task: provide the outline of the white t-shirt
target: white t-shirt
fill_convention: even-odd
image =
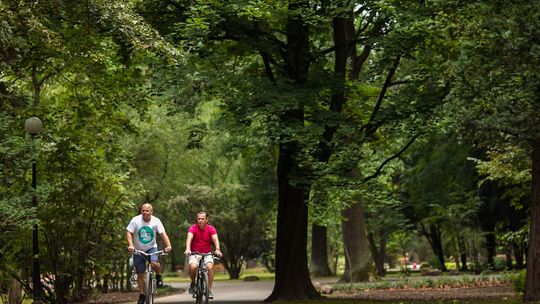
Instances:
[[[156,240],[157,234],[160,234],[165,231],[164,227],[161,221],[157,217],[151,216],[150,222],[145,222],[140,214],[132,218],[132,219],[125,229],[133,234],[134,247],[139,250],[145,251],[150,249],[154,247],[157,248],[157,244]]]

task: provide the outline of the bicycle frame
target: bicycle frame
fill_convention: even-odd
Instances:
[[[197,304],[209,304],[208,274],[208,270],[205,263],[205,257],[210,256],[214,257],[213,253],[200,253],[194,252],[190,255],[200,255],[201,259],[199,261],[197,272],[195,287],[195,292],[192,296],[196,299],[195,302]]]
[[[145,284],[144,288],[145,296],[145,304],[154,304],[154,296],[156,288],[156,283],[154,279],[153,270],[151,264],[151,256],[156,255],[166,255],[166,253],[162,250],[157,251],[153,253],[148,253],[135,249],[133,254],[136,254],[144,257],[146,261],[146,267],[147,267],[145,275]]]

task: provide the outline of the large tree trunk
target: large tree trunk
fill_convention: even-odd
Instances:
[[[355,202],[352,206],[341,212],[343,218],[342,223],[342,229],[345,257],[345,271],[340,280],[346,282],[359,282],[366,281],[369,279],[371,260],[369,247],[366,235],[365,219],[363,207],[360,197],[357,197]]]
[[[328,262],[327,243],[327,228],[323,226],[316,225],[312,225],[312,248],[311,269],[311,273],[315,276],[327,276],[331,275],[331,273]]]
[[[341,18],[334,18],[333,22],[335,53],[334,71],[336,84],[334,87],[329,110],[335,113],[341,113],[344,104],[346,100],[344,92],[345,90],[345,78],[347,62],[351,48],[347,42],[350,38],[347,32],[348,22]],[[312,273],[315,275],[330,275],[330,270],[328,264],[328,260],[326,244],[327,234],[326,228],[314,225],[312,228]],[[325,130],[319,143],[317,157],[320,162],[327,163],[333,151],[332,140],[334,135],[338,128],[338,124],[334,123],[325,125]]]
[[[303,300],[316,299],[320,297],[313,285],[310,278],[307,262],[307,235],[308,211],[306,202],[308,190],[291,183],[291,173],[296,167],[293,156],[299,149],[292,143],[280,143],[278,164],[278,190],[279,202],[277,219],[275,284],[272,294],[264,301],[287,300]]]
[[[524,301],[540,301],[540,139],[538,139],[533,142],[532,149],[532,198],[530,216],[529,246],[528,250],[526,268],[527,266],[526,277],[526,283],[524,295]]]

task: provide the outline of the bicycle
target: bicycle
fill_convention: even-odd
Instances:
[[[145,304],[154,304],[154,294],[156,290],[156,282],[153,274],[153,270],[151,264],[151,256],[156,255],[168,255],[162,250],[160,250],[152,253],[148,253],[135,249],[133,254],[137,254],[144,257],[146,261],[147,269],[145,275],[145,284],[144,288],[145,298]]]
[[[209,294],[210,290],[208,288],[208,270],[204,261],[206,256],[211,256],[215,259],[219,259],[212,253],[201,253],[193,252],[189,255],[200,255],[201,257],[198,267],[197,272],[195,287],[195,291],[192,297],[196,299],[195,304],[208,304],[210,299]]]

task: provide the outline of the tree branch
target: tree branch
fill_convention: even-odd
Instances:
[[[381,173],[384,166],[394,159],[398,158],[398,157],[406,151],[418,137],[420,135],[414,135],[410,140],[405,146],[394,155],[382,162],[381,164],[373,174],[363,179],[361,183],[364,183],[376,177]]]
[[[376,127],[375,120],[376,115],[377,115],[386,96],[386,93],[392,82],[392,79],[400,63],[401,55],[398,55],[395,59],[393,65],[388,74],[382,88],[377,101],[370,117],[369,121],[364,125],[362,129],[369,133],[373,134],[378,127]]]

